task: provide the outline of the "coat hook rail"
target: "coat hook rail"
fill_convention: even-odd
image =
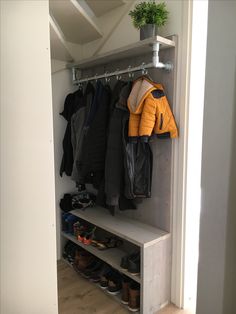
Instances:
[[[142,65],[134,67],[129,66],[127,69],[121,70],[117,70],[113,72],[107,72],[100,75],[90,76],[92,77],[81,78],[77,79],[76,76],[76,68],[72,68],[73,79],[73,83],[75,84],[79,84],[81,83],[99,79],[112,77],[114,76],[118,77],[123,74],[130,73],[128,74],[139,71],[143,71],[144,69],[155,68],[159,68],[164,69],[168,71],[171,71],[173,67],[174,66],[170,63],[159,63],[161,62],[155,63],[152,62],[147,64],[143,63]]]

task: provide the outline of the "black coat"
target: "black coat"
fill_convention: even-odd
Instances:
[[[131,90],[132,82],[126,83],[119,82],[114,89],[114,90],[119,96],[114,109],[110,120],[108,138],[105,172],[105,183],[106,205],[114,207],[118,205],[121,210],[130,209],[135,209],[136,207],[134,203],[129,201],[138,198],[143,198],[150,197],[151,193],[152,169],[152,152],[148,143],[142,143],[140,140],[135,143],[130,142],[128,136],[128,130],[129,112],[127,106],[127,100]]]
[[[67,125],[65,133],[63,140],[63,155],[60,168],[60,175],[62,176],[65,171],[66,175],[70,176],[72,171],[73,163],[73,149],[71,141],[71,118],[74,113],[82,106],[82,101],[81,103],[82,95],[83,97],[82,91],[78,90],[76,92],[72,93],[71,93],[66,97],[64,105],[64,110],[59,114],[64,117],[67,122]]]
[[[105,175],[105,185],[106,201],[107,205],[112,206],[117,206],[119,203],[119,199],[123,189],[124,189],[124,154],[122,137],[124,120],[128,121],[129,117],[129,112],[127,106],[127,99],[130,93],[132,85],[131,83],[127,83],[122,81],[118,81],[114,88],[112,97],[115,103],[113,111],[111,115],[108,132],[108,138],[106,158]]]
[[[82,107],[72,116],[71,121],[71,140],[73,148],[73,153],[74,161],[73,168],[71,176],[72,180],[76,181],[77,183],[81,183],[81,174],[78,166],[80,162],[81,157],[83,140],[84,136],[84,131],[86,119],[91,111],[91,107],[93,102],[95,91],[93,85],[89,82],[86,87],[83,97],[81,101],[82,103]]]
[[[111,91],[109,86],[105,86],[98,80],[96,88],[94,99],[89,113],[86,118],[84,130],[84,136],[82,146],[81,161],[80,159],[79,169],[81,174],[83,178],[84,183],[92,183],[95,188],[99,188],[101,183],[104,178],[105,160],[107,140],[107,129],[109,117],[109,108],[111,95]]]

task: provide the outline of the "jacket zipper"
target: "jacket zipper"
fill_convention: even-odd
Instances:
[[[163,114],[161,112],[160,119],[160,130],[162,130],[163,124]]]

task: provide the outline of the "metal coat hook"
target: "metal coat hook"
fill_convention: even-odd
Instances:
[[[132,67],[130,66],[128,66],[128,74],[129,78],[133,78],[134,77],[134,73],[131,71]]]
[[[99,75],[96,73],[94,79],[95,77],[95,82],[99,81],[98,80],[97,76]]]
[[[105,81],[107,84],[110,80],[109,76],[108,78],[109,72],[105,72]]]
[[[145,67],[145,63],[142,63],[142,75],[147,75],[148,73],[148,71]]]
[[[122,78],[122,76],[117,73],[116,76],[117,81],[121,80]],[[116,72],[119,72],[119,68],[118,69],[117,67]]]

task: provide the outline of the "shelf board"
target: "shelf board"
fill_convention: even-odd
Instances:
[[[126,46],[110,51],[109,52],[84,59],[75,63],[69,63],[68,66],[70,68],[75,67],[79,69],[84,69],[100,65],[109,63],[112,61],[117,61],[121,59],[134,57],[140,55],[145,54],[152,51],[152,45],[156,43],[160,43],[160,49],[166,48],[170,48],[175,47],[175,41],[159,36],[155,36]]]
[[[123,215],[117,214],[113,217],[105,208],[99,207],[94,207],[92,208],[88,208],[84,211],[77,209],[70,212],[72,214],[91,223],[120,237],[141,247],[146,247],[153,244],[165,239],[170,236],[170,234],[162,230],[140,222],[134,219],[129,218]]]
[[[127,271],[121,268],[120,265],[121,258],[128,254],[125,252],[117,248],[110,249],[106,250],[99,250],[96,248],[90,245],[85,245],[77,240],[73,235],[68,234],[64,232],[61,232],[62,236],[73,242],[92,254],[94,255],[122,273],[129,277],[133,280],[139,283],[140,283],[140,276],[136,275],[133,275]]]

